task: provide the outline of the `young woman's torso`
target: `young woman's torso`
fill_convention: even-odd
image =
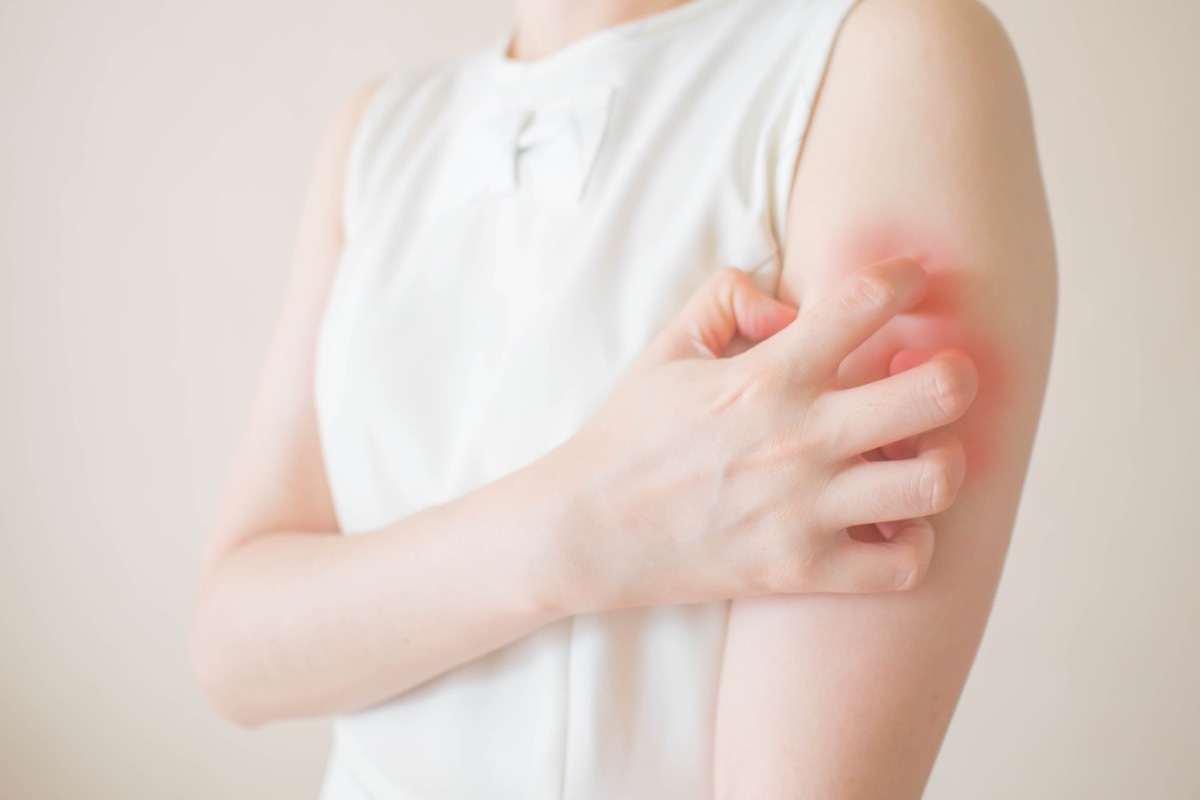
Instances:
[[[342,532],[352,536],[463,495],[537,458],[571,435],[596,407],[645,345],[714,270],[729,264],[746,270],[763,289],[774,292],[779,276],[783,231],[795,160],[835,32],[855,0],[692,0],[599,32],[535,62],[507,59],[509,31],[478,52],[394,73],[371,98],[351,148],[344,208],[347,241],[319,331],[314,389],[323,455]],[[640,607],[566,618],[369,710],[339,717],[321,800],[473,798],[537,800],[710,797],[713,717],[728,603]]]

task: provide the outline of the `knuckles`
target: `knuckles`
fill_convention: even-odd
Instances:
[[[802,518],[795,507],[785,504],[767,509],[758,519],[751,534],[741,539],[741,545],[738,549],[739,577],[749,594],[757,595],[800,592],[811,588],[817,569],[817,553],[805,545],[819,534],[809,519]]]
[[[920,264],[907,256],[895,256],[850,275],[845,281],[840,296],[842,304],[852,312],[868,312],[889,307],[895,304],[901,294],[906,294],[917,284],[922,283],[928,278]]]
[[[750,403],[754,403],[762,396],[771,392],[771,385],[776,381],[769,364],[762,364],[754,360],[724,360],[718,362],[722,368],[721,378],[717,381],[714,398],[710,404],[710,411],[715,414],[725,413],[735,407]]]
[[[900,591],[911,591],[922,583],[928,571],[929,560],[912,549],[906,549],[903,554],[898,556],[898,562],[897,569],[898,577],[896,589]]]
[[[811,554],[807,554],[791,544],[790,537],[781,537],[780,543],[772,550],[768,560],[753,570],[751,579],[754,583],[757,592],[764,594],[793,593],[806,591],[812,587],[817,571]]]
[[[977,382],[973,365],[967,357],[937,357],[929,363],[929,372],[925,388],[925,395],[932,408],[935,417],[948,421],[956,420],[965,413],[975,397]]]
[[[960,446],[956,448],[947,448],[930,453],[921,457],[921,466],[916,483],[913,489],[913,505],[920,515],[935,514],[945,510],[953,503],[961,484],[965,465]]]
[[[748,403],[760,405],[762,415],[778,415],[784,407],[795,407],[806,386],[802,378],[797,378],[795,366],[752,349],[733,359],[725,359],[720,361],[724,374],[719,382],[717,407],[722,410],[739,403]]]
[[[939,459],[928,458],[922,466],[916,490],[915,504],[922,514],[932,514],[937,513],[949,507],[951,500],[951,479],[949,470],[946,464]]]
[[[751,287],[753,283],[745,271],[736,267],[727,265],[717,269],[709,276],[709,287],[712,294],[723,304],[731,304],[735,295],[742,291]]]
[[[745,282],[748,277],[745,272],[737,267],[726,265],[715,270],[711,275],[711,279],[714,283],[728,287],[735,287]]]
[[[850,278],[840,296],[843,306],[851,312],[856,314],[873,311],[889,305],[895,292],[891,284],[882,276],[873,272],[858,272]]]

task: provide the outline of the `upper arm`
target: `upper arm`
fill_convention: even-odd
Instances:
[[[967,476],[953,506],[932,518],[936,544],[925,582],[909,592],[862,595],[807,594],[734,599],[717,708],[716,781],[720,798],[919,798],[983,633],[1008,544],[1042,403],[1054,326],[1056,289],[1054,249],[1023,78],[1009,40],[991,13],[973,0],[864,0],[847,18],[832,55],[794,179],[779,297],[805,310],[850,270],[897,253],[922,261],[934,278],[922,314],[898,316],[844,363],[840,375],[847,386],[885,377],[890,355],[900,348],[961,346],[978,361],[979,387],[975,404],[950,427],[966,444]]]
[[[347,158],[364,106],[385,76],[378,76],[358,87],[336,112],[327,127],[308,182],[281,311],[219,501],[205,550],[201,574],[202,582],[225,552],[256,535],[273,530],[337,531],[338,527],[326,478],[318,439],[312,388],[314,347],[317,329],[343,245],[343,195]]]

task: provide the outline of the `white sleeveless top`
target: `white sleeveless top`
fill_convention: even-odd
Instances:
[[[776,291],[791,177],[812,101],[837,29],[854,0],[688,0],[678,6],[601,30],[534,62],[507,58],[511,29],[475,52],[392,73],[368,103],[351,147],[343,212],[347,239],[318,335],[314,388],[324,460],[341,531],[362,533],[469,492],[536,459],[570,436],[592,413],[643,348],[713,271],[726,264],[745,269],[763,290]],[[334,741],[321,800],[703,800],[710,799],[714,712],[729,600],[708,603],[641,607],[565,618],[372,708],[334,718]]]

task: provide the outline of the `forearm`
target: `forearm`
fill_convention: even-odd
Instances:
[[[560,459],[569,458],[559,448],[538,461],[445,504],[430,507],[380,529],[348,536],[318,532],[280,532],[255,536],[224,555],[199,593],[192,628],[192,657],[196,674],[214,704],[229,718],[249,726],[274,719],[346,712],[375,704],[500,647],[572,612],[564,589],[572,575],[557,543],[564,527],[578,524],[584,517]]]

